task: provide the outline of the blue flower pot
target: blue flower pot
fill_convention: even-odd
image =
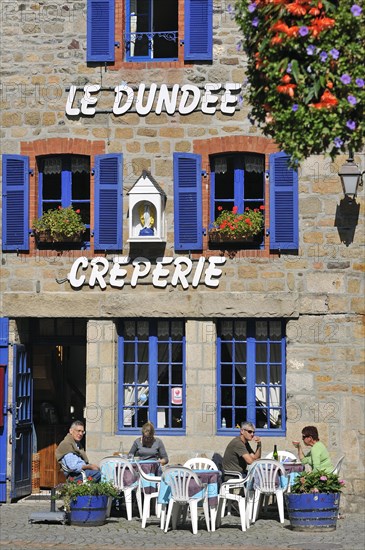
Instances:
[[[80,496],[70,502],[70,525],[83,526],[87,525],[92,526],[100,526],[105,524],[106,520],[108,500],[109,496]]]
[[[292,530],[299,531],[327,532],[335,530],[338,516],[340,499],[340,493],[321,493],[299,494],[290,493],[285,495],[287,509]]]

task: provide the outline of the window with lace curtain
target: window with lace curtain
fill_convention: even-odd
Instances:
[[[217,425],[218,433],[227,433],[230,429],[236,436],[238,427],[244,421],[249,421],[255,424],[258,434],[266,434],[285,435],[285,323],[281,320],[261,320],[241,319],[229,320],[220,320],[217,329],[218,336],[217,341],[217,400],[218,404]]]
[[[90,240],[90,157],[82,155],[54,155],[52,156],[41,156],[37,158],[37,162],[39,175],[38,182],[39,193],[38,202],[38,216],[49,210],[55,210],[60,207],[64,208],[72,206],[74,210],[79,210],[81,218],[87,229],[85,233],[86,242]]]
[[[128,433],[140,433],[140,428],[148,420],[154,424],[157,431],[176,433],[185,433],[185,345],[184,322],[179,320],[168,320],[164,321],[139,319],[121,321],[119,325],[118,352],[119,361],[118,384],[119,393],[118,400],[119,405],[118,414],[118,431]]]

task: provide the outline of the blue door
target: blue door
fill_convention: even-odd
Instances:
[[[21,345],[14,345],[14,361],[13,370],[14,374],[13,383],[13,401],[12,408],[13,416],[12,435],[11,439],[12,445],[12,465],[11,488],[11,500],[18,499],[31,493],[31,475],[32,453],[32,376],[30,366],[27,360],[27,354],[25,346]]]
[[[8,364],[8,327],[9,323],[7,318],[0,318],[0,502],[6,502],[6,485],[7,463],[7,415],[8,411],[7,400],[7,390],[8,386],[7,382]]]

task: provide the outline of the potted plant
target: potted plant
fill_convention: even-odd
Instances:
[[[63,209],[60,205],[57,209],[45,211],[40,218],[34,220],[32,226],[32,230],[36,238],[40,242],[72,242],[81,241],[82,235],[86,228],[85,224],[82,221],[80,214],[80,210],[75,210],[70,206]]]
[[[212,225],[208,233],[210,241],[215,243],[226,242],[248,242],[253,241],[255,237],[261,233],[264,223],[264,217],[263,212],[265,207],[263,205],[258,208],[251,209],[247,207],[243,213],[238,213],[238,207],[234,206],[231,211],[224,210],[222,206],[218,206],[219,215]]]
[[[291,487],[291,492],[285,495],[286,503],[292,530],[301,531],[307,530],[316,531],[330,531],[335,530],[339,511],[340,495],[341,491],[345,484],[344,480],[339,479],[339,475],[331,473],[329,474],[322,471],[313,471],[298,475],[294,483]]]
[[[58,487],[56,498],[63,499],[65,510],[69,515],[70,525],[89,525],[96,526],[105,524],[107,515],[108,504],[111,498],[117,498],[119,494],[118,489],[109,481],[105,481],[95,482],[90,476],[85,482],[81,481],[75,481],[71,478],[65,483]]]

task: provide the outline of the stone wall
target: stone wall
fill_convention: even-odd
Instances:
[[[284,317],[288,319],[287,332],[287,437],[274,442],[289,450],[305,424],[316,424],[334,460],[345,453],[346,506],[351,510],[359,506],[365,492],[363,485],[364,458],[364,339],[364,196],[362,191],[357,199],[359,218],[343,201],[338,169],[347,157],[341,155],[334,163],[325,157],[311,157],[301,165],[299,172],[300,247],[297,255],[264,254],[227,256],[218,289],[209,289],[202,282],[197,289],[168,288],[159,291],[149,283],[104,291],[86,286],[76,293],[65,280],[73,261],[79,254],[75,251],[33,251],[29,254],[2,253],[1,271],[2,315],[19,320],[40,317],[88,317],[87,375],[88,448],[90,455],[97,460],[109,452],[128,449],[134,437],[115,436],[116,416],[116,345],[115,322],[121,311],[126,318],[141,315],[141,305],[148,301],[150,317],[186,317],[187,361],[187,434],[182,452],[181,437],[165,437],[172,462],[181,462],[203,450],[209,457],[215,451],[223,451],[230,438],[215,436],[215,354],[214,319],[218,317]],[[3,154],[23,154],[35,141],[79,139],[93,143],[107,153],[122,152],[124,156],[124,193],[132,186],[143,170],[149,170],[166,194],[168,237],[165,255],[178,256],[173,247],[173,152],[194,152],[213,138],[229,139],[233,136],[260,137],[259,130],[250,123],[245,102],[231,117],[221,113],[211,116],[196,112],[187,116],[160,114],[141,117],[134,113],[118,116],[103,112],[91,117],[66,117],[65,110],[68,86],[90,83],[112,88],[124,81],[131,85],[189,83],[201,86],[208,82],[245,82],[245,62],[243,54],[235,48],[240,35],[223,2],[214,1],[214,63],[185,66],[146,65],[119,68],[87,66],[85,62],[86,34],[85,2],[53,0],[52,5],[27,0],[22,3],[12,2],[2,4],[2,35],[6,49],[2,52],[1,145]],[[114,93],[101,94],[98,109],[110,109]],[[364,153],[357,152],[354,160],[365,170]],[[272,450],[273,441],[269,438],[263,441],[264,453]],[[91,337],[96,326],[102,336],[97,342]],[[35,213],[36,197],[31,196],[31,208]],[[49,152],[57,152],[57,144]]]

